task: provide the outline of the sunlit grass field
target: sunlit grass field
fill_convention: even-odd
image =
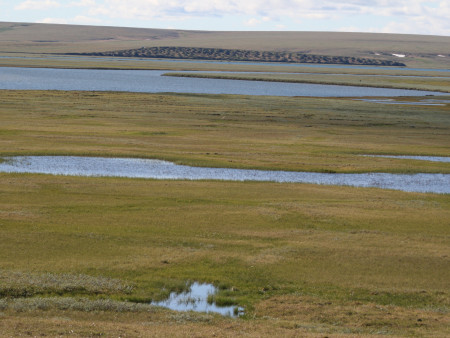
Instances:
[[[385,335],[445,337],[449,335],[449,239],[450,199],[449,195],[410,193],[389,190],[297,184],[251,182],[183,181],[59,176],[4,173],[0,175],[0,329],[3,335],[104,336],[352,336]],[[361,154],[399,154],[449,156],[449,106],[386,105],[343,98],[295,98],[204,95],[36,91],[0,91],[0,155],[76,155],[136,157],[164,159],[189,165],[336,172],[424,172],[449,173],[449,163],[360,157]],[[164,298],[171,291],[184,290],[188,281],[210,282],[219,287],[221,299],[245,307],[245,316],[235,319],[212,314],[178,313],[149,306],[149,301]],[[415,102],[423,98],[403,98]]]
[[[287,325],[291,334],[302,332],[302,324],[314,332],[359,333],[367,334],[385,330],[389,333],[426,333],[425,327],[434,334],[446,332],[448,304],[448,226],[450,198],[446,195],[420,194],[379,190],[294,184],[168,181],[104,178],[54,177],[45,175],[2,174],[0,179],[1,203],[1,228],[2,296],[13,297],[5,306],[6,316],[26,315],[30,309],[22,304],[25,296],[39,303],[39,297],[68,297],[143,302],[161,298],[171,290],[181,290],[187,281],[212,282],[222,288],[222,295],[246,308],[246,318],[227,322],[246,326],[262,320],[261,335],[269,327],[281,329]],[[150,307],[127,310],[123,305],[119,313],[138,312],[150,318],[157,316]],[[74,310],[59,308],[61,316],[71,317],[70,311],[86,311],[95,306],[89,303]],[[223,319],[210,319],[220,327]],[[114,312],[114,304],[102,312]]]
[[[161,159],[189,165],[204,166],[328,172],[397,172],[408,173],[421,172],[448,173],[450,169],[447,163],[377,158],[361,158],[365,154],[418,155],[449,156],[449,103],[439,106],[391,105],[361,101],[350,98],[315,98],[261,97],[222,95],[121,93],[95,92],[1,91],[0,155],[76,155],[136,157]],[[407,102],[415,102],[423,98],[403,98]]]

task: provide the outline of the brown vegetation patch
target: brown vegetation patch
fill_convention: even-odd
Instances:
[[[116,56],[119,57],[134,57],[157,58],[186,59],[213,60],[236,61],[280,62],[301,63],[336,64],[369,65],[394,66],[405,66],[404,63],[394,61],[356,57],[342,56],[330,56],[307,54],[292,52],[263,51],[236,49],[208,48],[184,47],[143,47],[136,49],[122,50],[106,52],[88,53],[68,53],[68,55]]]
[[[427,330],[433,330],[434,335],[443,337],[450,332],[449,328],[450,318],[447,311],[436,310],[428,308],[420,309],[368,303],[364,304],[358,301],[346,302],[332,301],[315,297],[300,295],[286,295],[282,296],[272,297],[257,304],[255,308],[255,314],[259,317],[268,317],[285,321],[285,325],[296,327],[305,327],[310,323],[320,323],[330,330],[338,329],[342,331],[346,329],[348,333],[370,334],[397,334],[401,332],[411,335],[423,334],[427,336]]]

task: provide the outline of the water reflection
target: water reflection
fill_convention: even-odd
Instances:
[[[388,158],[399,159],[409,159],[426,161],[437,162],[450,163],[450,157],[429,156],[424,156],[404,155],[363,155],[361,156],[372,157]]]
[[[167,71],[139,70],[114,70],[80,69],[25,68],[0,67],[0,89],[17,90],[70,90],[93,91],[118,91],[156,93],[168,92],[183,93],[257,95],[330,97],[407,96],[442,95],[438,92],[384,88],[359,87],[332,85],[254,81],[211,79],[180,77],[160,76]]]
[[[105,176],[160,179],[249,181],[261,181],[339,185],[359,187],[373,187],[415,192],[450,193],[450,174],[399,174],[377,173],[347,174],[340,174],[305,172],[273,171],[220,168],[191,167],[158,160],[121,158],[107,158],[64,156],[20,156],[4,158],[0,166],[0,172],[37,173],[60,175],[89,176]]]
[[[172,292],[167,300],[157,302],[153,302],[150,304],[157,306],[165,307],[173,310],[180,311],[212,312],[221,314],[227,316],[236,317],[243,314],[243,308],[235,306],[219,306],[212,302],[208,302],[208,297],[217,293],[217,288],[210,284],[194,282],[188,291],[181,293]]]

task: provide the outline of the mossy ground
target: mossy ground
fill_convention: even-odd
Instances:
[[[411,193],[378,189],[253,182],[187,181],[73,177],[4,173],[0,175],[0,331],[5,335],[38,335],[211,336],[275,336],[419,335],[432,337],[449,335],[449,241],[450,197],[446,195]],[[274,169],[330,171],[449,172],[448,164],[376,158],[362,158],[356,155],[370,153],[432,155],[448,156],[448,106],[391,106],[348,99],[280,98],[264,97],[67,92],[0,91],[0,142],[2,155],[54,154],[65,155],[126,156],[168,159],[185,164]],[[223,318],[218,315],[170,312],[141,304],[166,296],[170,291],[186,288],[186,281],[210,282],[220,287],[219,299],[245,307],[246,315],[241,319]]]
[[[48,313],[59,309],[61,316],[76,318],[79,311],[107,312],[119,307],[116,315],[127,322],[127,307],[116,303],[98,304],[98,300],[109,299],[120,301],[146,302],[163,297],[170,291],[183,289],[186,281],[210,282],[220,287],[222,301],[229,300],[246,308],[245,319],[227,320],[212,316],[206,326],[236,325],[246,327],[262,322],[260,334],[267,334],[266,330],[287,330],[291,333],[312,332],[368,334],[384,330],[393,334],[419,334],[444,335],[448,308],[448,226],[450,198],[446,195],[407,193],[377,189],[364,189],[297,184],[168,181],[104,178],[56,177],[45,175],[1,174],[1,248],[2,276],[21,275],[9,297],[79,297],[91,299],[80,304],[62,300],[54,305],[31,298],[34,311],[26,310],[26,300],[19,300],[2,310],[9,321],[20,308],[19,321],[29,312],[30,319],[48,320]],[[162,322],[170,321],[170,311],[156,312],[144,307],[138,317],[163,317]],[[52,278],[61,282],[42,287],[50,272]],[[93,316],[101,323],[101,313]],[[126,325],[140,325],[133,320]],[[4,295],[10,289],[3,287]]]
[[[137,157],[163,159],[190,165],[204,166],[327,172],[435,172],[448,173],[450,169],[447,163],[379,158],[361,158],[361,154],[424,155],[449,156],[449,104],[442,106],[389,105],[361,101],[350,98],[301,98],[182,94],[169,95],[137,93],[7,91],[0,91],[1,124],[0,129],[0,155],[75,155]],[[421,98],[403,98],[404,101],[416,101]]]

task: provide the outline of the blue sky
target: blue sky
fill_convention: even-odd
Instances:
[[[450,1],[432,0],[349,0],[345,1],[313,0],[142,0],[0,0],[0,21],[55,23],[152,28],[164,28],[206,30],[275,30],[302,31],[346,31],[445,35],[450,36]]]

